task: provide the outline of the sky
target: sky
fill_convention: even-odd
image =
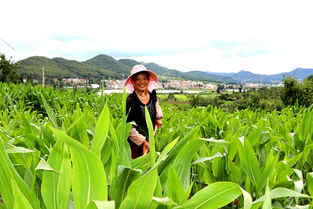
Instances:
[[[312,25],[313,15],[313,1],[308,0],[173,0],[38,0],[1,0],[0,17],[1,21],[0,38],[0,51],[15,62],[32,56],[61,57],[72,60],[83,61],[90,59],[100,54],[106,54],[116,59],[127,58],[142,62],[153,62],[168,68],[183,71],[199,70],[213,72],[237,72],[244,70],[259,74],[273,74],[292,71],[296,68],[313,68],[313,29]]]

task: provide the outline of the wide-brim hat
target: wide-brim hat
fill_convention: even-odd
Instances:
[[[134,87],[132,81],[132,76],[140,72],[148,72],[149,74],[149,78],[148,91],[151,92],[155,89],[157,88],[157,86],[158,78],[156,74],[150,70],[146,69],[147,68],[143,65],[135,65],[132,69],[129,76],[128,77],[125,82],[125,86],[126,90],[127,93],[131,93],[134,91]]]

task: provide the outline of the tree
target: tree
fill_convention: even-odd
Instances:
[[[282,102],[283,100],[284,105],[294,105],[296,102],[297,100],[299,103],[299,99],[301,95],[302,91],[301,92],[301,87],[298,81],[294,78],[290,77],[286,77],[285,79],[284,77],[284,87],[282,91],[281,98]]]
[[[305,106],[307,107],[313,104],[313,76],[309,76],[309,77],[305,79],[303,83],[299,83],[295,78],[291,78],[289,77],[284,79],[284,87],[282,91],[281,98],[285,106],[286,105],[294,105],[297,101],[299,105]]]
[[[13,61],[9,60],[6,59],[5,55],[1,53],[0,56],[0,82],[8,82],[17,83],[21,82],[21,76],[17,73],[16,69],[16,65]]]
[[[303,83],[303,91],[302,98],[303,102],[302,100],[303,105],[307,106],[307,107],[313,104],[313,75],[311,75],[305,79]]]

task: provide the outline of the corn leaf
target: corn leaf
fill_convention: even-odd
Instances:
[[[313,172],[309,172],[311,173],[307,173],[306,177],[308,186],[308,191],[311,197],[312,195],[313,197]]]
[[[55,128],[58,128],[59,126],[57,123],[57,121],[55,117],[52,109],[47,102],[43,94],[40,92],[41,99],[45,109],[49,117],[49,118],[53,124]]]
[[[281,188],[276,188],[270,191],[271,200],[272,199],[287,197],[296,197],[311,198],[310,196],[291,190],[287,188],[283,188],[279,187]],[[265,196],[263,196],[253,202],[253,206],[254,205],[258,203],[263,202],[265,200]]]
[[[29,187],[23,180],[19,175],[13,166],[9,158],[2,141],[2,135],[0,132],[0,171],[1,175],[0,182],[0,191],[1,197],[8,208],[13,208],[14,202],[13,185],[17,185],[18,189],[20,192],[26,199],[34,209],[39,209],[40,207],[40,201]],[[15,182],[10,184],[12,185],[8,185],[8,182],[12,182],[13,181]]]
[[[33,209],[33,207],[31,205],[20,190],[19,189],[16,183],[12,180],[11,182],[12,184],[13,192],[14,202],[13,209],[22,209],[20,208],[27,209]]]
[[[87,147],[89,147],[89,138],[87,132],[87,126],[86,122],[87,114],[85,111],[83,114],[78,106],[76,109],[76,119],[66,131],[67,134],[70,130],[71,136],[71,137],[78,140],[84,145]]]
[[[146,123],[148,128],[149,140],[150,147],[149,151],[151,154],[150,161],[151,159],[151,164],[154,164],[155,162],[155,154],[156,156],[155,149],[154,132],[154,128],[152,122],[147,106],[145,106],[145,115]]]
[[[118,164],[123,165],[127,167],[130,167],[130,159],[131,157],[130,152],[130,148],[127,140],[131,127],[131,125],[126,123],[127,119],[126,114],[129,114],[127,113],[126,112],[126,99],[127,97],[125,88],[123,89],[122,106],[122,116],[121,121],[119,125],[116,130],[120,130],[118,132],[118,144],[119,146]]]
[[[252,206],[252,198],[250,194],[251,193],[249,193],[243,189],[241,188],[240,187],[243,196],[244,198],[244,208],[242,209],[250,209]]]
[[[178,204],[174,202],[171,198],[167,197],[160,198],[158,197],[153,197],[153,200],[156,202],[160,205],[176,205]]]
[[[119,167],[118,165],[118,172],[116,177],[111,186],[110,193],[110,198],[115,201],[115,204],[117,208],[119,207],[122,201],[125,197],[127,193],[129,186],[137,179],[141,176],[141,170],[128,168],[124,166],[120,165]]]
[[[0,209],[7,209],[4,204],[0,203]]]
[[[150,159],[151,157],[151,153],[148,153],[148,154],[141,156],[131,161],[131,167],[135,169],[139,169],[143,171],[144,172],[148,170],[150,168],[151,168],[153,164],[152,164]]]
[[[98,156],[100,156],[102,148],[105,142],[108,135],[110,122],[110,114],[109,109],[107,104],[106,104],[101,112],[101,113],[97,121],[96,126],[95,133],[92,142],[91,146],[91,150],[95,152]]]
[[[185,190],[183,185],[176,171],[170,166],[168,170],[168,182],[167,196],[177,203],[180,204],[184,201],[185,195]]]
[[[159,166],[163,160],[164,161],[167,158],[167,154],[171,151],[176,144],[179,138],[178,137],[172,141],[168,144],[166,146],[162,151],[157,160],[154,164],[151,169],[153,169]]]
[[[66,209],[68,208],[71,184],[71,164],[68,149],[66,145],[62,141],[58,141],[53,148],[50,155],[49,154],[48,162],[54,170],[52,171],[45,171],[43,175],[42,183],[41,187],[41,191],[44,202],[47,209]]]
[[[56,139],[64,142],[71,147],[70,148],[71,157],[73,164],[73,180],[72,186],[74,203],[76,209],[85,209],[90,202],[94,200],[107,200],[107,184],[105,171],[101,161],[98,156],[76,140],[73,139],[60,130],[50,127],[56,136]]]
[[[200,125],[198,125],[198,126],[189,131],[186,136],[179,141],[174,147],[168,155],[165,160],[161,162],[158,168],[160,174],[167,166],[167,165],[173,162],[178,154],[184,146],[188,141],[193,139],[198,132],[200,128]]]
[[[86,209],[115,209],[115,205],[114,201],[94,201],[90,202],[90,203]]]
[[[47,163],[44,159],[40,159],[40,160],[35,169],[36,170],[48,170],[52,171],[54,169],[48,164],[50,163]]]
[[[239,186],[237,184],[230,182],[218,182],[209,185],[204,188],[196,193],[192,198],[181,205],[173,208],[176,209],[208,209],[206,208],[215,209],[220,208],[226,205],[234,200],[241,194],[241,190]]]
[[[279,155],[273,156],[273,150],[271,150],[267,156],[267,158],[265,166],[261,174],[260,175],[260,179],[257,183],[257,188],[259,192],[262,190],[270,178],[270,177],[276,173],[276,167],[278,160]]]
[[[240,137],[239,141],[237,143],[238,147],[238,151],[242,168],[247,176],[248,176],[255,186],[256,185],[257,185],[259,178],[260,174],[260,170],[258,161],[256,155],[253,150],[248,140],[243,137]]]
[[[8,154],[9,153],[31,153],[35,151],[22,147],[13,147],[15,148],[11,148],[6,150]]]
[[[173,164],[173,167],[177,172],[180,178],[184,188],[184,191],[188,189],[190,185],[190,172],[191,162],[196,153],[199,149],[205,142],[205,141],[196,138],[191,140],[187,143],[185,145],[180,151],[177,156]]]
[[[262,207],[262,209],[270,209],[272,208],[271,201],[271,196],[268,184],[267,184],[265,193],[264,197],[264,201]]]
[[[157,173],[156,169],[152,170],[151,170],[147,173],[132,183],[128,190],[127,196],[125,198],[121,205],[120,209],[138,209],[149,208],[149,207],[152,202],[152,198],[156,187],[157,179]]]

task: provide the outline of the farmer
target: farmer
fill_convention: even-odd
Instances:
[[[158,79],[155,73],[149,70],[147,70],[145,66],[141,65],[135,65],[132,69],[129,76],[125,82],[125,86],[127,93],[130,93],[127,98],[126,105],[126,112],[128,113],[127,122],[134,122],[131,129],[128,139],[130,145],[132,158],[136,158],[140,156],[145,155],[149,150],[150,146],[148,136],[148,128],[146,124],[145,115],[145,105],[149,112],[152,122],[154,129],[154,133],[162,124],[162,118],[163,116],[156,93],[155,89],[157,85]]]

